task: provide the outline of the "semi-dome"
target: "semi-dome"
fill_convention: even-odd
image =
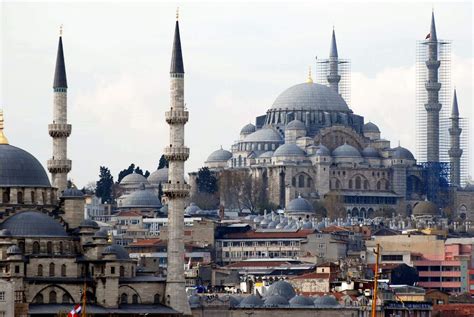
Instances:
[[[363,157],[372,158],[379,158],[380,156],[379,152],[374,148],[370,146],[367,146],[367,147],[363,149],[362,154]]]
[[[301,148],[294,144],[284,144],[280,146],[279,146],[273,154],[273,157],[279,157],[298,156],[305,156],[305,153]]]
[[[339,94],[330,88],[324,85],[313,83],[303,83],[291,87],[282,92],[275,100],[272,106],[273,109],[298,110],[310,110],[333,111],[351,112],[347,104]]]
[[[229,160],[232,156],[232,153],[228,151],[221,148],[211,153],[207,159],[206,162],[225,162]]]
[[[11,245],[13,246],[8,247],[7,251],[7,255],[17,255],[22,254],[22,252],[20,248],[16,245]]]
[[[150,174],[147,179],[150,184],[159,185],[157,184],[163,183],[167,183],[168,181],[168,169],[167,167],[163,167],[163,168],[157,170]]]
[[[263,304],[264,303],[262,299],[259,297],[255,295],[251,295],[242,299],[242,300],[239,305],[239,307],[246,308],[261,307]]]
[[[409,150],[403,147],[399,146],[393,149],[392,158],[397,159],[402,159],[415,160],[414,156],[413,155]]]
[[[130,174],[129,174],[122,178],[120,185],[137,186],[138,186],[142,183],[148,184],[148,182],[146,178],[142,175],[134,172]]]
[[[273,156],[274,152],[272,151],[269,151],[265,152],[258,156],[258,158],[271,158]]]
[[[0,187],[51,187],[51,185],[45,170],[39,161],[31,154],[17,147],[7,144],[0,144]]]
[[[289,301],[290,306],[295,307],[310,306],[314,306],[313,300],[311,298],[304,296],[298,295],[294,297]]]
[[[79,227],[84,228],[91,228],[98,229],[99,227],[99,225],[94,221],[90,219],[85,219],[80,223]]]
[[[293,287],[289,282],[283,281],[278,281],[272,284],[271,284],[266,293],[265,296],[267,298],[278,295],[283,297],[284,298],[288,301],[296,295],[296,293]]]
[[[241,129],[240,133],[243,134],[248,134],[252,133],[256,131],[256,129],[255,125],[254,125],[250,123],[246,125]]]
[[[38,211],[25,211],[14,215],[5,220],[0,226],[0,229],[6,229],[10,231],[12,236],[31,237],[69,237],[62,225],[58,221],[43,213]]]
[[[285,209],[288,213],[312,213],[313,211],[313,207],[309,201],[301,197],[298,197],[298,198],[291,200],[288,204]]]
[[[361,157],[361,155],[359,151],[354,147],[346,143],[338,147],[333,151],[332,155],[335,157]]]
[[[286,129],[287,130],[306,130],[306,125],[305,127],[304,123],[299,120],[296,119],[287,124]]]
[[[328,148],[322,144],[318,146],[318,149],[315,154],[319,156],[330,156],[330,152]]]
[[[281,142],[283,141],[281,136],[275,129],[271,128],[262,128],[253,133],[248,135],[244,140],[244,142]]]
[[[68,188],[63,191],[62,196],[64,198],[79,198],[84,196],[84,195],[82,191],[78,189],[73,187],[74,188]]]
[[[121,260],[125,260],[130,259],[129,254],[125,249],[125,248],[121,246],[116,244],[113,244],[108,246],[104,249],[103,254],[116,254],[116,258]]]
[[[439,210],[437,206],[433,203],[429,201],[421,201],[415,205],[412,212],[413,214],[418,216],[425,215],[437,216],[439,214]]]
[[[368,123],[364,124],[363,128],[363,132],[366,133],[380,133],[378,126],[373,123],[369,121]]]
[[[121,208],[161,208],[162,206],[161,202],[154,190],[148,189],[144,189],[142,185],[141,189],[135,191],[126,196],[122,201]]]
[[[339,304],[335,298],[331,296],[325,295],[320,297],[319,297],[314,300],[314,305],[318,307],[335,307],[339,306]]]
[[[201,211],[201,208],[194,203],[192,202],[185,210],[185,214],[192,215],[190,214],[195,214],[199,211]]]
[[[289,304],[288,300],[284,297],[280,295],[270,295],[272,296],[267,296],[264,301],[264,306],[267,307],[273,307],[288,306]]]

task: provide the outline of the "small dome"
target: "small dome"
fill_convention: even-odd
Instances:
[[[126,175],[128,176],[123,177],[120,183],[120,185],[131,186],[136,186],[138,187],[141,183],[148,184],[149,184],[147,180],[143,175],[133,172],[133,173]]]
[[[207,162],[225,162],[229,160],[232,156],[232,153],[228,151],[221,148],[222,149],[219,149],[210,154],[206,161]]]
[[[298,198],[291,200],[288,204],[285,209],[288,213],[312,213],[313,211],[313,207],[309,201],[301,197],[298,197]]]
[[[251,134],[247,136],[244,140],[244,142],[279,142],[281,143],[283,141],[281,136],[275,129],[271,128],[262,128]]]
[[[64,198],[76,198],[83,197],[84,195],[82,191],[77,189],[78,188],[68,188],[63,191],[62,196]]]
[[[303,229],[312,229],[313,227],[312,223],[309,221],[307,221],[303,223],[302,228]]]
[[[11,245],[13,246],[8,247],[7,251],[7,255],[17,255],[22,254],[22,252],[20,248],[16,245]]]
[[[296,293],[293,287],[289,282],[283,281],[277,281],[270,285],[265,295],[266,299],[267,298],[278,295],[281,296],[287,300],[287,301],[294,297]]]
[[[255,125],[254,125],[250,123],[246,125],[241,129],[240,134],[250,134],[256,131],[256,129]]]
[[[278,223],[277,221],[270,221],[272,222],[268,223],[267,228],[268,229],[275,229]]]
[[[48,215],[38,211],[25,211],[15,214],[8,218],[0,225],[0,229],[8,229],[11,233],[12,236],[37,237],[69,237],[62,225],[55,219]]]
[[[267,307],[273,307],[288,306],[289,304],[288,300],[284,297],[280,295],[270,295],[272,296],[267,296],[264,301],[264,306]]]
[[[122,201],[121,208],[155,208],[157,209],[162,207],[161,202],[154,190],[148,189],[143,189],[143,188],[133,192],[125,197]]]
[[[300,156],[305,156],[305,153],[301,148],[294,144],[284,144],[279,147],[276,150],[273,155],[273,157],[282,157],[293,156],[297,156],[302,157]]]
[[[330,156],[330,152],[328,148],[322,144],[318,146],[318,149],[315,154],[319,156]]]
[[[116,254],[117,259],[124,260],[130,259],[128,252],[126,251],[124,247],[121,246],[116,244],[112,244],[112,245],[107,246],[102,253],[102,254],[106,255],[107,254]]]
[[[330,111],[336,111],[349,112],[350,110],[347,104],[341,96],[332,89],[324,85],[313,83],[303,83],[291,87],[282,92],[276,99],[272,105],[272,109],[280,109],[289,111],[296,110]]]
[[[3,229],[1,230],[0,231],[0,237],[9,237],[11,236],[11,232],[7,229]]]
[[[378,126],[371,122],[367,122],[369,123],[364,124],[363,128],[363,132],[366,133],[380,133]]]
[[[45,170],[39,161],[31,154],[17,147],[7,144],[0,144],[0,187],[51,187],[48,176]]]
[[[436,216],[439,214],[439,210],[437,206],[433,203],[429,201],[420,201],[415,205],[413,209],[412,214],[418,216],[425,215],[429,215]]]
[[[274,152],[272,151],[269,151],[265,152],[258,156],[258,158],[271,158],[273,156]]]
[[[201,211],[201,208],[194,203],[192,202],[185,210],[185,214],[186,214],[190,215],[195,214],[199,211]]]
[[[399,146],[393,149],[392,158],[397,159],[402,159],[415,160],[415,159],[412,153],[407,149]]]
[[[339,306],[339,304],[335,298],[331,296],[325,295],[320,297],[319,297],[314,300],[314,305],[317,307],[335,307]]]
[[[295,119],[286,125],[286,130],[306,130],[306,125],[305,127],[304,123],[299,120]]]
[[[379,158],[380,156],[379,152],[374,148],[370,146],[365,147],[362,152],[363,157],[372,158]]]
[[[201,307],[201,297],[198,295],[191,295],[188,299],[189,304],[191,308]]]
[[[90,219],[85,219],[80,223],[79,227],[84,228],[93,228],[98,229],[99,227],[99,225],[94,221]]]
[[[305,296],[302,296],[298,295],[294,297],[289,301],[290,306],[294,307],[309,306],[314,306],[313,300],[312,299]]]
[[[102,229],[95,232],[94,237],[95,238],[108,238],[108,233],[106,229]]]
[[[246,308],[261,307],[264,303],[261,298],[255,295],[251,295],[242,299],[242,300],[239,305],[239,307]]]
[[[332,155],[335,157],[361,157],[361,155],[359,151],[354,147],[346,143],[338,147],[333,151]]]
[[[149,183],[154,185],[158,185],[161,183],[167,183],[168,181],[168,169],[167,167],[163,167],[163,168],[157,170],[150,174],[147,179]]]

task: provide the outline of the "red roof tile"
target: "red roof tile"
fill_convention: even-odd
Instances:
[[[262,239],[295,238],[304,238],[316,231],[313,229],[302,229],[295,232],[264,232],[250,231],[239,233],[230,233],[224,236],[225,239]]]

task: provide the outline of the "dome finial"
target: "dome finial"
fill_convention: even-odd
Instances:
[[[176,20],[179,20],[179,5],[176,10]]]
[[[60,27],[59,34],[61,38],[63,34],[63,24],[61,24]]]
[[[3,109],[0,109],[0,144],[9,144],[8,139],[6,137],[3,132],[4,126],[4,122]]]
[[[308,76],[307,83],[313,83],[312,75],[311,70],[311,66],[309,66]]]

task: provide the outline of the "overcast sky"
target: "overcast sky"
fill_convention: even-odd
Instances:
[[[352,111],[379,125],[383,137],[414,151],[415,111],[415,45],[428,34],[432,5],[435,10],[438,38],[453,40],[452,83],[457,89],[461,115],[472,118],[473,98],[473,9],[471,1],[461,2],[376,3],[372,2],[269,2],[249,3],[193,2],[137,3],[133,2],[73,3],[56,2],[18,3],[3,1],[0,7],[1,31],[0,107],[5,111],[7,136],[11,144],[23,148],[37,157],[44,166],[52,154],[52,141],[47,132],[47,124],[52,122],[52,85],[59,26],[64,23],[63,39],[69,89],[68,93],[69,121],[73,127],[68,143],[68,156],[74,162],[70,176],[79,187],[97,179],[100,164],[109,167],[116,179],[119,171],[133,162],[143,169],[155,170],[164,147],[168,141],[168,128],[163,115],[169,107],[169,67],[176,6],[180,5],[180,22],[185,70],[185,98],[191,119],[186,126],[186,143],[191,149],[190,159],[186,162],[187,172],[197,170],[212,151],[222,146],[227,149],[237,139],[241,127],[265,113],[279,93],[291,86],[306,81],[308,65],[314,65],[316,56],[322,58],[328,55],[331,30],[335,26],[340,58],[350,59],[352,63]],[[471,158],[471,175],[474,162]]]

